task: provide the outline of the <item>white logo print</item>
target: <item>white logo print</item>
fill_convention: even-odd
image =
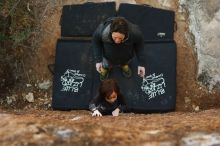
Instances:
[[[147,76],[144,78],[143,79],[141,88],[142,90],[143,91],[148,95],[149,99],[154,98],[158,95],[161,95],[165,93],[164,87],[166,87],[165,80],[163,77],[163,74],[160,74],[156,76],[155,73],[154,74]]]
[[[158,32],[157,35],[157,36],[161,38],[164,37],[165,37],[166,33],[162,32]]]
[[[77,92],[79,91],[79,87],[82,87],[82,85],[84,81],[84,79],[86,75],[84,74],[79,74],[80,71],[78,70],[73,70],[67,69],[65,73],[63,73],[65,74],[61,76],[61,80],[63,87],[61,91],[64,91],[69,92],[67,91],[73,92]]]

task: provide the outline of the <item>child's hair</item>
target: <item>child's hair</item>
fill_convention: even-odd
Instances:
[[[112,21],[112,22],[110,26],[110,31],[111,33],[116,32],[117,32],[121,33],[125,35],[125,39],[128,35],[128,24],[126,20],[122,17],[118,17],[116,18]]]
[[[102,81],[99,88],[99,92],[101,97],[103,97],[103,99],[107,98],[111,95],[113,91],[116,92],[117,96],[118,95],[120,94],[120,90],[118,85],[116,81],[117,80],[111,79],[107,79],[103,81]]]

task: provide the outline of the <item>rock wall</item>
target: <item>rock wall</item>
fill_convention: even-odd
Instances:
[[[188,42],[193,42],[191,44],[197,56],[198,63],[197,78],[199,82],[206,86],[210,90],[216,90],[220,89],[220,0],[207,0],[209,1],[201,0],[195,0],[191,1],[187,0],[179,0],[180,6],[180,11],[185,11],[188,13],[189,29],[189,33],[193,36],[186,35]]]

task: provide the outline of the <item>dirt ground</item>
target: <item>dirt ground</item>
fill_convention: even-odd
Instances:
[[[57,39],[60,37],[60,28],[59,23],[63,4],[77,4],[87,2],[82,0],[71,2],[71,0],[55,1],[40,1],[36,2],[30,0],[28,7],[35,17],[36,28],[32,35],[31,44],[20,48],[18,52],[22,53],[22,60],[21,67],[22,76],[20,80],[9,86],[11,88],[6,88],[8,92],[0,96],[6,95],[1,97],[0,116],[0,143],[4,145],[101,145],[142,145],[146,146],[151,145],[180,145],[182,142],[182,138],[192,132],[220,132],[220,97],[220,91],[209,91],[203,86],[198,83],[196,78],[197,64],[196,54],[185,38],[185,34],[188,30],[187,19],[187,13],[178,12],[178,1],[176,0],[171,2],[171,7],[163,7],[155,0],[135,0],[139,4],[148,4],[158,8],[174,10],[176,15],[177,30],[175,33],[175,39],[177,46],[177,82],[176,111],[164,114],[123,114],[118,117],[113,117],[109,116],[100,118],[92,118],[88,111],[72,111],[70,112],[56,111],[51,110],[52,87],[47,90],[42,90],[37,87],[37,84],[45,80],[52,81],[53,76],[46,65],[53,64],[55,59],[55,48]],[[34,102],[28,102],[23,99],[25,94],[30,92],[34,93]],[[6,103],[6,96],[11,96],[15,94],[16,100],[10,104]],[[29,47],[34,44],[34,48]],[[31,87],[26,86],[31,83]],[[24,50],[27,46],[28,51]]]

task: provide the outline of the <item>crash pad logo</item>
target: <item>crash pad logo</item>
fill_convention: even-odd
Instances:
[[[84,79],[86,75],[84,74],[80,74],[79,72],[81,71],[77,70],[73,70],[67,69],[65,73],[63,73],[65,74],[61,76],[61,82],[63,87],[61,91],[72,92],[78,92],[80,87],[82,87],[84,80]]]
[[[164,87],[166,87],[165,80],[163,77],[163,74],[156,75],[154,74],[156,73],[152,74],[143,78],[141,89],[148,95],[149,99],[155,98],[157,95],[161,95],[165,93]]]

